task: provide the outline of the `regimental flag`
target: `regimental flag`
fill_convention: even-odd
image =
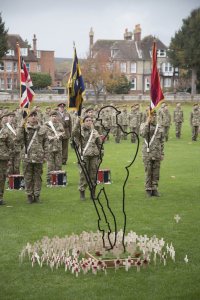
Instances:
[[[79,116],[81,115],[81,111],[83,99],[83,94],[85,90],[84,82],[82,77],[80,68],[76,51],[76,49],[74,46],[74,56],[71,73],[68,82],[68,96],[69,110],[75,110],[77,111]]]
[[[24,119],[28,117],[30,110],[30,105],[33,100],[34,95],[35,95],[31,78],[26,66],[24,59],[21,56],[20,58],[20,94],[21,92],[20,98],[21,96],[20,102],[20,106],[23,112],[23,117]]]
[[[156,108],[156,107],[164,98],[160,84],[159,71],[158,73],[157,64],[157,50],[156,43],[154,40],[153,44],[152,57],[152,65],[151,82],[151,96],[150,113]]]

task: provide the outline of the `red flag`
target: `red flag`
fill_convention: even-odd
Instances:
[[[32,101],[35,94],[33,90],[33,86],[31,78],[23,58],[21,56],[21,62],[20,77],[21,91],[21,95],[20,106],[23,111],[23,118],[26,118],[29,114],[30,104]]]
[[[164,97],[160,84],[160,82],[159,73],[157,67],[157,51],[156,42],[153,42],[152,58],[152,62],[153,66],[152,65],[151,82],[151,96],[150,113],[151,113],[161,101],[162,99],[163,101]]]

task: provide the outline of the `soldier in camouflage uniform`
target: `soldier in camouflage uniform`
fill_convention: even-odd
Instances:
[[[65,165],[66,165],[68,158],[68,153],[69,141],[71,136],[72,128],[72,123],[70,114],[65,110],[66,105],[65,103],[61,103],[59,104],[58,105],[58,118],[59,122],[63,125],[65,132],[65,134],[62,140],[62,164]]]
[[[138,135],[139,135],[139,131],[141,122],[141,114],[139,110],[139,106],[140,105],[136,104],[131,107],[131,110],[128,116],[129,126],[131,132],[134,132]],[[136,135],[133,133],[131,135],[131,142],[134,143],[136,142]]]
[[[84,167],[91,181],[92,185],[92,191],[93,195],[92,197],[94,200],[95,194],[95,190],[97,177],[97,173],[99,165],[100,153],[102,141],[101,141],[99,133],[93,128],[93,121],[91,117],[86,115],[83,120],[83,124],[80,126],[80,118],[77,117],[77,122],[75,127],[72,133],[72,137],[75,141],[75,143],[79,146],[79,150],[81,154],[83,167]],[[80,166],[80,180],[79,185],[80,197],[81,201],[85,199],[85,191],[88,184],[83,171]]]
[[[122,125],[122,115],[121,113],[117,115],[116,116],[116,112],[114,109],[112,112],[112,120],[113,134],[115,138],[115,143],[120,143],[122,135],[122,129],[121,131]],[[118,126],[119,124],[120,126]],[[119,127],[121,126],[121,128]]]
[[[12,136],[11,136],[7,126],[6,127],[7,119],[7,115],[2,113],[0,119],[1,126],[0,129],[0,205],[3,205],[4,203],[3,199],[5,184],[6,181],[7,167],[10,156],[11,151],[12,152],[14,146]]]
[[[6,124],[14,143],[14,147],[12,153],[11,151],[10,158],[8,163],[8,167],[7,174],[9,175],[16,174],[20,174],[20,170],[21,154],[21,144],[17,139],[17,135],[16,131],[17,129],[15,119],[15,115],[13,112],[9,112],[11,113],[8,113],[8,121]]]
[[[43,163],[47,156],[48,150],[48,142],[46,130],[46,127],[39,124],[37,115],[37,111],[33,110],[30,114],[28,120],[26,128],[26,132],[24,132],[24,121],[22,121],[21,125],[18,129],[17,133],[17,137],[24,147],[22,155],[25,186],[27,195],[27,199],[30,204],[34,202],[40,202],[40,195],[42,183]]]
[[[43,123],[44,123],[48,122],[50,118],[51,108],[49,105],[47,108],[46,106],[45,113],[43,115]]]
[[[197,103],[196,102],[193,106],[193,109],[190,116],[190,124],[192,128],[192,141],[197,141],[198,134],[200,123],[200,111]]]
[[[122,124],[122,128],[124,132],[127,132],[128,126],[128,115],[127,110],[125,107],[122,111],[121,116]],[[123,133],[122,134],[122,138],[123,140],[127,140],[127,134]]]
[[[57,171],[62,170],[62,139],[65,133],[63,126],[59,121],[58,123],[58,115],[57,111],[52,111],[50,114],[50,119],[49,121],[45,123],[47,133],[48,143],[49,141],[47,160],[47,186],[50,185],[50,172],[53,171]]]
[[[145,169],[146,178],[145,185],[145,189],[148,197],[155,196],[159,197],[158,188],[158,184],[160,175],[160,167],[161,161],[164,157],[164,136],[162,128],[156,121],[156,112],[154,111],[150,117],[148,117],[147,121],[141,124],[140,129],[140,134],[144,139],[142,151],[143,160]]]
[[[176,138],[178,138],[178,140],[181,136],[181,132],[182,124],[184,120],[184,117],[183,112],[181,108],[181,103],[177,103],[176,107],[173,114],[173,120],[175,124]]]
[[[169,131],[171,123],[171,117],[170,113],[168,109],[168,105],[165,103],[162,107],[161,111],[160,112],[159,119],[159,123],[163,128],[165,139],[166,143],[168,141],[169,137]]]

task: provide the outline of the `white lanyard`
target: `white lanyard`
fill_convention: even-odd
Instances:
[[[86,145],[83,151],[83,157],[87,149],[92,138],[93,132],[95,130],[92,129],[90,136]]]
[[[149,148],[154,140],[157,132],[158,128],[159,125],[157,124],[153,135],[149,143],[145,140],[147,139],[144,140],[146,145],[147,145],[147,152],[149,152]]]
[[[27,153],[28,153],[32,145],[37,133],[37,130],[35,130],[34,134],[27,148]]]
[[[15,131],[10,124],[11,123],[6,123],[6,125],[12,133],[16,136],[16,132]]]
[[[52,130],[57,138],[59,137],[57,132],[52,122],[53,121],[49,121],[48,123],[50,126]]]

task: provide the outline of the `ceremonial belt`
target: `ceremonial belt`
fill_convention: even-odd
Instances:
[[[157,124],[153,135],[150,141],[149,140],[149,144],[146,139],[144,140],[146,145],[147,145],[147,152],[149,152],[149,148],[150,146],[153,142],[155,138],[158,128],[159,125]]]
[[[83,157],[89,145],[92,138],[93,132],[95,130],[92,129],[90,136],[84,149],[83,150],[82,156],[83,154]]]
[[[52,122],[53,121],[49,121],[48,123],[50,126],[56,137],[59,138],[59,136]]]
[[[16,136],[16,132],[15,131],[10,124],[11,123],[6,123],[6,125],[12,133]]]

